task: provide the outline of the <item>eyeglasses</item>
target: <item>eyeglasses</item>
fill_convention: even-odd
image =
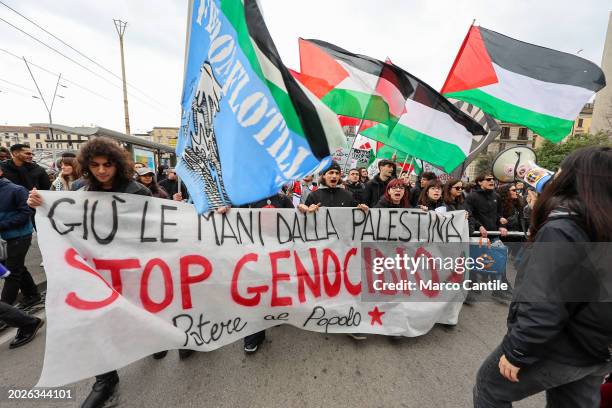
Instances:
[[[484,178],[484,181],[492,181],[495,179],[492,177],[488,177]]]
[[[452,188],[456,190],[460,191],[464,189],[462,186],[453,186]]]

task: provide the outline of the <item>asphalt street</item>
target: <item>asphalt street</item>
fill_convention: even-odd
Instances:
[[[251,357],[244,354],[240,341],[209,353],[197,353],[187,360],[179,361],[177,352],[170,352],[164,360],[145,358],[119,370],[120,381],[119,406],[125,407],[472,407],[471,393],[477,369],[486,356],[500,341],[505,332],[506,306],[495,303],[479,303],[463,308],[458,325],[454,328],[437,326],[427,335],[394,342],[383,336],[371,336],[365,341],[358,342],[343,335],[324,335],[287,326],[276,327],[268,331],[268,338],[259,352]],[[29,389],[37,382],[43,362],[45,334],[44,328],[34,341],[19,349],[9,350],[8,343],[15,333],[13,329],[0,332],[0,407],[78,407],[89,391],[94,379],[88,379],[68,386],[74,398],[70,401],[32,400],[7,400],[7,389]],[[40,267],[40,254],[35,243],[28,256],[28,266],[38,283],[44,281],[44,273]],[[516,407],[544,407],[543,394],[515,403]]]

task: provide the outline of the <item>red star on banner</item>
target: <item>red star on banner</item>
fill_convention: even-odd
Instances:
[[[369,314],[371,318],[371,325],[373,325],[376,323],[380,324],[382,326],[383,324],[381,318],[386,312],[381,312],[376,305],[373,310],[368,312],[368,316]]]

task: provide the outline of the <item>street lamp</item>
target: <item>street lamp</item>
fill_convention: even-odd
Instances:
[[[41,99],[48,113],[49,120],[48,135],[50,140],[54,139],[53,135],[52,124],[52,111],[56,97],[65,98],[62,96],[57,94],[58,87],[61,86],[64,88],[68,88],[65,84],[60,84],[61,76],[61,72],[58,76],[58,78],[53,96],[50,107],[48,106],[46,101],[40,89],[25,57],[23,59],[36,87],[37,90],[40,97],[32,95],[32,97],[37,99]]]

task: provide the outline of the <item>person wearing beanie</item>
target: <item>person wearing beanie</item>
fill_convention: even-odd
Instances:
[[[357,203],[351,192],[341,187],[342,181],[340,176],[341,172],[341,167],[335,160],[328,168],[320,173],[320,177],[319,188],[315,191],[310,193],[304,204],[300,204],[298,208],[302,213],[317,211],[319,207],[358,207],[366,209],[369,207]]]
[[[341,187],[342,182],[341,177],[341,168],[338,163],[334,161],[328,168],[320,173],[320,187],[309,195],[305,203],[298,206],[298,210],[303,213],[318,211],[320,207],[335,207],[352,208],[357,207],[364,211],[369,209],[367,205],[358,203],[351,192]],[[367,338],[364,334],[358,333],[350,333],[349,336],[356,340],[364,340]]]

